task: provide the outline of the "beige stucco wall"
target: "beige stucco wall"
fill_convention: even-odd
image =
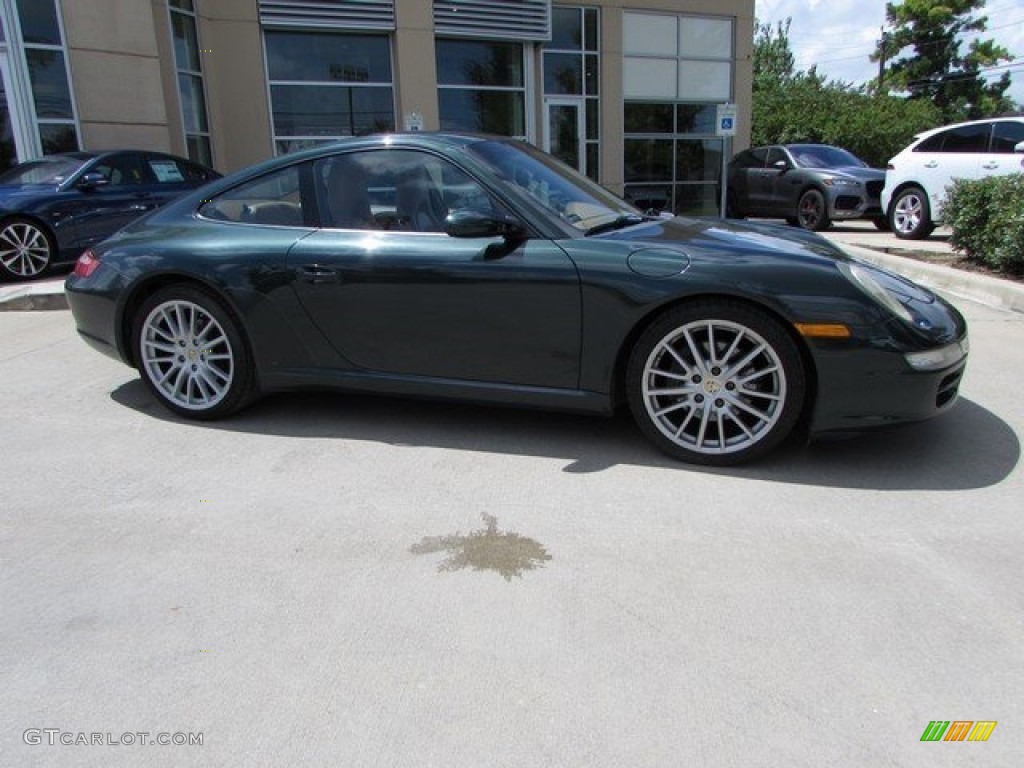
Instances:
[[[256,0],[196,0],[205,84],[215,167],[222,172],[230,172],[271,157],[273,152],[262,38]]]
[[[423,117],[423,130],[439,130],[436,58],[432,4],[425,2],[396,2],[396,26],[394,52],[394,76],[396,99],[396,125],[399,130],[404,129],[404,117],[416,111]]]
[[[83,148],[90,149],[129,147],[170,150],[171,142],[161,83],[161,64],[158,56],[153,18],[149,5],[133,0],[63,0],[61,7],[75,99],[80,123]]]

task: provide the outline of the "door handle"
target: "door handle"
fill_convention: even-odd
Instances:
[[[336,283],[341,282],[341,276],[336,270],[318,265],[314,264],[301,267],[299,271],[302,279],[313,284]]]
[[[999,169],[999,163],[992,161],[982,165],[982,168],[989,170]]]
[[[934,168],[938,167],[938,162],[934,160],[927,162],[924,166],[924,167],[929,168]]]

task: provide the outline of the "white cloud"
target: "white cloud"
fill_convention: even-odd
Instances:
[[[830,78],[858,84],[877,78],[878,65],[868,59],[875,46],[885,19],[885,3],[881,0],[831,0],[827,4],[817,0],[755,0],[755,14],[760,22],[773,23],[791,18],[790,41],[798,69],[805,70],[816,64],[818,72]],[[986,9],[989,29],[982,37],[991,38],[1008,49],[1015,59],[1024,59],[1024,4],[1019,0],[990,0]],[[1016,101],[1024,104],[1024,68],[1011,71],[1012,82],[1008,95]]]

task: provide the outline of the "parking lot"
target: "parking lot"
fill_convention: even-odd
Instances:
[[[228,421],[207,424],[182,422],[155,404],[133,371],[94,353],[76,337],[68,311],[0,313],[0,375],[4,393],[0,575],[1,763],[14,766],[361,765],[388,766],[1012,766],[1024,755],[1024,596],[1020,387],[1024,361],[1024,316],[957,299],[972,327],[972,354],[960,404],[944,418],[903,430],[786,449],[751,467],[717,471],[676,464],[654,452],[625,415],[611,419],[327,394],[271,397]],[[999,724],[987,743],[921,743],[921,734],[933,720],[996,720]],[[202,745],[149,745],[158,733],[202,735]]]

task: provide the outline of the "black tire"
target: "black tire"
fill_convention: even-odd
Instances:
[[[145,300],[133,318],[132,347],[136,365],[144,383],[157,400],[174,413],[191,419],[210,420],[225,417],[242,408],[255,397],[257,391],[254,368],[249,350],[238,324],[218,299],[208,292],[192,285],[173,285],[161,289]]]
[[[915,240],[923,239],[929,236],[934,230],[935,226],[931,219],[930,206],[927,195],[920,187],[910,186],[901,190],[890,203],[889,220],[892,231],[897,238]]]
[[[39,278],[47,272],[54,262],[57,251],[56,240],[47,227],[34,220],[22,217],[12,217],[0,222],[0,279],[7,281],[21,281]]]
[[[798,218],[794,217],[786,217],[785,220],[787,224],[794,227],[799,226],[799,222]]]
[[[821,191],[812,188],[805,191],[799,198],[797,210],[797,223],[801,228],[811,231],[821,231],[828,228],[831,223],[828,216],[827,203],[824,195]]]
[[[876,229],[880,231],[890,231],[890,226],[889,222],[887,218],[883,216],[873,217],[872,222]]]
[[[689,463],[720,466],[739,464],[765,454],[790,434],[799,419],[805,395],[806,377],[797,345],[780,322],[764,311],[750,305],[726,300],[701,300],[668,310],[644,331],[631,352],[626,373],[627,397],[632,414],[643,433],[666,454]]]

